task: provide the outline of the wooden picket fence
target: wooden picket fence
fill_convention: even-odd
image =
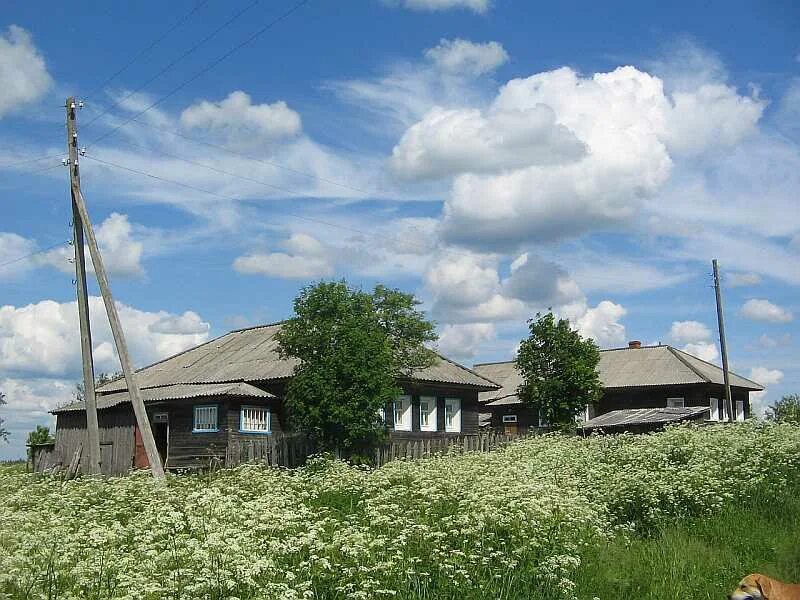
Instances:
[[[416,459],[445,454],[467,452],[488,452],[512,441],[531,435],[531,433],[508,434],[492,431],[476,434],[445,435],[436,437],[426,437],[392,438],[375,450],[374,460],[376,467],[398,459]],[[225,465],[231,467],[246,463],[263,463],[271,466],[294,467],[301,466],[310,455],[314,454],[317,450],[312,441],[302,433],[272,435],[257,439],[232,440],[228,446],[225,458]]]

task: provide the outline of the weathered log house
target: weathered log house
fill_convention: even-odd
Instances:
[[[244,440],[277,434],[288,430],[287,417],[282,399],[297,361],[279,357],[275,335],[282,325],[278,323],[234,331],[137,371],[137,376],[161,458],[166,468],[195,466],[211,455],[225,457],[229,448]],[[404,393],[392,404],[385,406],[384,418],[391,437],[424,438],[462,435],[478,432],[479,393],[500,389],[494,382],[438,354],[434,364],[398,382]],[[124,474],[134,467],[147,467],[147,463],[125,381],[122,377],[99,387],[97,391],[102,471],[107,474]],[[83,402],[75,402],[52,411],[57,417],[53,462],[66,466],[86,437],[86,412]]]
[[[630,342],[628,347],[601,351],[598,372],[603,388],[603,397],[595,406],[587,406],[582,425],[587,430],[599,428],[611,431],[644,431],[660,427],[669,422],[688,420],[727,420],[723,399],[725,395],[722,369],[697,357],[667,345],[643,347],[639,342]],[[500,390],[483,392],[479,395],[485,412],[491,415],[491,426],[512,432],[542,425],[537,411],[524,405],[516,394],[522,379],[513,361],[474,365],[474,371],[502,385]],[[750,415],[749,392],[764,390],[761,385],[734,373],[729,372],[735,420],[743,420]]]

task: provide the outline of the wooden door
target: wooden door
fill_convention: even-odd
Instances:
[[[134,465],[135,469],[145,469],[150,467],[149,463],[143,442],[141,432],[137,424],[135,427],[135,442]]]
[[[518,432],[518,424],[516,423],[505,423],[504,426],[504,431],[505,435],[516,435]]]
[[[160,422],[158,423],[151,423],[151,427],[161,461],[163,467],[167,453],[168,427],[167,423]],[[135,444],[134,467],[138,469],[145,469],[150,467],[149,462],[140,430],[137,424],[135,428]]]

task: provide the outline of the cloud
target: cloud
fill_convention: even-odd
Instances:
[[[594,339],[599,346],[604,347],[622,346],[626,339],[625,326],[618,321],[628,312],[623,306],[607,300],[603,300],[595,307],[586,309],[582,315],[573,321],[575,327],[582,336]]]
[[[541,104],[522,110],[495,111],[485,115],[479,109],[452,109],[434,108],[420,121],[407,130],[393,150],[390,165],[394,173],[403,178],[415,180],[448,177],[464,172],[489,173],[532,165],[546,165],[578,161],[586,154],[585,145],[567,128],[557,123],[555,114],[550,107]]]
[[[0,232],[0,264],[8,263],[0,269],[0,279],[11,278],[20,274],[29,269],[29,262],[25,260],[16,260],[36,251],[36,245],[34,241],[23,237],[13,233],[5,232]]]
[[[443,210],[443,234],[446,242],[488,250],[511,250],[526,242],[555,240],[592,231],[628,226],[639,213],[645,200],[659,194],[675,168],[674,158],[718,153],[752,134],[765,104],[756,95],[741,96],[730,86],[714,83],[667,94],[662,79],[628,65],[608,72],[585,77],[566,67],[506,82],[488,107],[468,106],[464,98],[453,99],[451,108],[441,103],[425,111],[416,121],[407,127],[394,149],[389,163],[393,171],[408,181],[453,177],[452,185]],[[405,110],[405,118],[422,111],[422,101],[417,98],[391,110],[395,113]],[[702,125],[686,128],[685,121],[705,117]],[[374,101],[377,93],[370,97],[363,95],[361,100]]]
[[[31,36],[25,29],[15,25],[10,25],[5,35],[0,35],[0,87],[3,91],[0,97],[0,118],[19,109],[25,104],[39,99],[52,86],[53,82],[43,58],[33,43]]]
[[[701,342],[689,343],[680,348],[685,352],[708,362],[715,362],[719,356],[719,352],[715,343],[702,341]]]
[[[670,331],[670,338],[675,342],[680,344],[691,343],[695,343],[708,340],[711,336],[711,332],[707,326],[697,321],[677,321],[673,322]]]
[[[487,13],[491,5],[491,0],[382,0],[386,3],[392,5],[398,5],[411,10],[433,12],[461,8],[467,9],[479,14]]]
[[[256,274],[282,278],[307,279],[332,275],[335,271],[335,267],[325,249],[315,238],[305,234],[296,233],[284,242],[284,246],[290,253],[279,252],[263,253],[257,252],[241,256],[235,259],[233,267],[237,272],[245,274]]]
[[[441,331],[438,343],[438,349],[446,356],[462,361],[472,359],[481,350],[481,345],[495,337],[496,333],[494,324],[489,323],[471,323],[465,324],[446,325]]]
[[[765,299],[750,299],[745,302],[740,310],[740,314],[745,317],[752,320],[776,323],[787,323],[793,321],[793,316],[791,312]]]
[[[792,337],[790,333],[786,333],[776,337],[763,334],[756,340],[756,342],[748,347],[749,349],[764,350],[769,350],[784,347],[791,345]]]
[[[206,100],[200,101],[184,109],[180,116],[180,124],[187,129],[202,129],[219,135],[223,135],[229,140],[234,139],[240,141],[244,138],[256,136],[253,142],[271,141],[297,136],[302,130],[300,114],[291,109],[283,100],[273,103],[253,104],[250,96],[242,91],[233,91],[222,101],[214,102]]]
[[[24,306],[0,306],[0,371],[10,377],[80,377],[80,350],[77,302],[59,303],[51,299]],[[178,317],[165,311],[147,312],[118,302],[117,306],[131,354],[137,365],[147,364],[206,341],[209,330],[182,333],[177,331],[168,332],[158,326]],[[89,305],[96,371],[115,371],[120,368],[113,349],[113,340],[101,297],[89,297]],[[184,324],[189,317],[184,313]]]
[[[140,276],[144,274],[144,269],[141,263],[143,251],[143,243],[134,236],[133,228],[127,215],[114,212],[95,228],[96,237],[105,268],[108,274],[113,276],[130,277]],[[75,270],[74,263],[70,262],[74,259],[74,251],[72,247],[62,246],[35,258],[32,264],[40,266],[51,266],[67,274],[74,274]],[[88,273],[95,273],[87,244],[85,252]]]
[[[760,285],[762,282],[762,277],[756,273],[732,272],[734,273],[729,273],[723,278],[725,283],[731,287],[743,287]]]
[[[509,55],[499,42],[493,41],[482,43],[477,43],[457,38],[452,40],[442,39],[438,45],[425,51],[425,57],[432,62],[441,70],[449,73],[479,76],[494,70],[509,60]]]
[[[503,282],[503,291],[505,295],[536,305],[556,306],[572,302],[582,297],[581,290],[564,269],[555,263],[549,262],[528,253],[524,253],[513,262],[511,267],[512,271],[510,277]]]
[[[784,374],[782,370],[759,367],[751,367],[748,378],[760,384],[765,388],[763,391],[750,393],[751,407],[753,414],[763,417],[768,407],[767,401],[767,397],[769,393],[769,386],[777,385],[783,380]]]
[[[198,314],[192,311],[187,311],[180,315],[170,315],[163,317],[157,321],[148,325],[149,331],[153,333],[187,335],[198,335],[207,334],[211,328],[209,322],[204,322]]]

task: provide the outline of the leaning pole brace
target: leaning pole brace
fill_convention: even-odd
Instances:
[[[138,426],[153,477],[160,481],[164,480],[164,471],[152,432],[148,417],[135,376],[117,309],[112,296],[107,275],[82,193],[80,187],[73,182],[72,190],[81,223],[84,228],[92,261],[125,379]],[[74,97],[69,97],[66,102],[68,114],[74,124],[76,104]],[[74,134],[72,143],[77,147],[77,133]]]

